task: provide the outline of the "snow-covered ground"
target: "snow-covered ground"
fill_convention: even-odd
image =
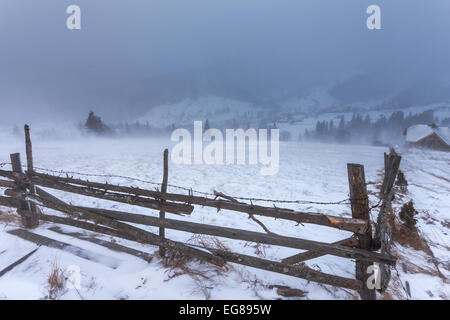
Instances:
[[[281,298],[270,285],[284,285],[306,291],[306,299],[354,299],[358,296],[351,291],[313,283],[305,280],[232,264],[230,270],[218,273],[208,265],[191,262],[188,267],[204,274],[206,277],[184,274],[173,277],[177,271],[165,269],[157,254],[157,248],[117,239],[117,243],[155,254],[151,264],[128,254],[115,252],[95,244],[47,230],[53,224],[43,223],[33,232],[80,247],[98,254],[100,263],[84,259],[65,251],[42,247],[26,261],[0,278],[0,299],[42,299],[48,295],[48,279],[55,262],[62,271],[75,264],[81,268],[81,289],[75,290],[63,289],[56,298],[65,299],[272,299]],[[280,170],[276,176],[261,176],[258,166],[194,165],[175,165],[169,162],[169,184],[183,186],[206,192],[216,190],[230,195],[262,198],[297,199],[334,202],[348,198],[347,162],[364,164],[372,204],[377,204],[376,185],[381,179],[384,147],[317,144],[287,142],[280,145]],[[400,257],[388,291],[382,298],[407,299],[407,280],[412,299],[450,299],[450,215],[450,153],[415,150],[397,150],[403,154],[402,168],[409,183],[409,192],[394,204],[395,208],[412,198],[419,213],[417,226],[421,236],[426,239],[433,255],[404,245],[395,244],[393,252]],[[52,169],[88,173],[129,176],[158,182],[162,180],[162,150],[172,145],[164,140],[141,139],[85,139],[56,141],[33,140],[35,166]],[[349,237],[351,233],[313,225],[297,225],[291,222],[258,217],[272,232],[325,242],[332,242]],[[261,228],[245,214],[200,207],[196,207],[191,216],[183,217],[167,214],[171,218],[263,232]],[[14,222],[0,221],[0,270],[34,249],[35,245],[6,232],[19,226]],[[295,254],[298,250],[250,243],[220,238],[223,244],[235,251],[277,260]],[[354,261],[337,257],[325,256],[306,262],[310,267],[328,273],[353,278],[354,274]],[[156,212],[141,208],[51,191],[66,201],[86,206],[110,208],[155,216]],[[346,205],[283,205],[286,207],[350,217],[350,208]],[[0,139],[0,162],[8,162],[10,152],[25,152],[22,140]],[[174,240],[196,242],[189,234],[167,229],[166,235]],[[133,185],[152,189],[156,186],[122,178],[110,178],[107,182]],[[65,231],[81,231],[74,228],[63,226]],[[88,177],[92,181],[104,181],[104,178]],[[375,220],[377,213],[376,209],[370,212]],[[8,208],[0,208],[3,212],[10,212]],[[181,192],[170,187],[168,191]],[[110,241],[110,237],[98,237]],[[157,228],[147,228],[156,232]]]

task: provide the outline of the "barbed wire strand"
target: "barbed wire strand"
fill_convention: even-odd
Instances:
[[[259,198],[249,197],[229,196],[234,199],[246,201],[265,202],[280,203],[303,204],[333,205],[345,204],[345,205],[349,204],[350,199],[344,199],[339,201],[333,202],[320,202],[305,200],[287,200],[275,199]],[[149,184],[157,186],[161,186],[163,184],[149,180],[132,177],[120,175],[104,174],[91,174],[83,173],[72,171],[61,171],[47,169],[43,168],[35,167],[33,168],[42,171],[50,172],[58,174],[74,175],[83,176],[97,177],[108,178],[116,178],[130,180],[140,182],[145,184]],[[172,184],[167,184],[167,186],[173,188],[186,191],[192,194],[194,193],[207,196],[213,197],[217,197],[217,194],[214,193],[197,190],[190,188]]]
[[[39,167],[34,167],[32,169],[59,175],[67,175],[65,176],[74,175],[88,177],[111,178],[116,178],[129,180],[157,186],[161,186],[163,184],[149,180],[146,180],[129,176],[108,174],[97,174],[85,173],[73,171],[55,170]],[[307,200],[286,200],[278,199],[258,198],[250,197],[228,196],[231,198],[238,200],[247,201],[279,203],[292,204],[304,204],[327,205],[347,205],[351,204],[351,199],[349,198],[333,202],[322,202]],[[190,194],[194,194],[194,193],[206,196],[214,197],[218,197],[218,195],[214,193],[201,191],[190,188],[172,184],[167,184],[168,187],[181,190],[186,191]],[[381,199],[376,205],[370,207],[369,211],[378,207],[381,203]],[[0,167],[3,167],[7,165],[11,165],[11,163],[3,162],[5,163],[0,163]]]

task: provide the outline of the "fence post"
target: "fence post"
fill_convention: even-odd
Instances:
[[[11,162],[13,171],[15,175],[15,189],[20,192],[25,193],[26,191],[26,187],[24,181],[24,177],[20,157],[20,153],[15,153],[10,155]],[[37,227],[39,222],[37,214],[33,214],[31,215],[21,215],[21,219],[23,224],[26,228],[32,228]],[[20,201],[20,209],[28,212],[35,213],[37,209],[32,205],[30,201],[24,199]]]
[[[15,174],[16,178],[18,179],[22,178],[19,176],[23,173],[22,168],[20,156],[20,153],[13,153],[15,154],[10,154],[10,155],[12,170]],[[18,188],[20,184],[21,183],[18,183]]]
[[[357,164],[347,164],[350,195],[352,218],[369,220],[368,228],[364,234],[358,234],[359,248],[369,250],[371,249],[372,235],[372,228],[370,224],[370,220],[367,189],[365,179],[364,166]],[[376,293],[375,288],[369,289],[368,284],[368,279],[371,274],[368,273],[370,267],[373,263],[357,260],[356,261],[356,279],[361,281],[363,285],[360,294],[362,300],[376,300]]]
[[[162,194],[167,192],[168,174],[168,149],[164,149],[164,164],[163,179],[161,189]],[[165,230],[164,226],[159,228],[159,233],[161,240],[165,240]],[[159,253],[161,257],[164,257],[166,252],[164,247],[160,247],[159,249]],[[165,211],[161,210],[159,215],[160,219],[165,219]],[[162,203],[166,202],[164,201],[166,200],[161,200]]]
[[[30,178],[29,191],[31,194],[35,194],[35,188],[33,184],[31,183],[31,179],[34,171],[33,166],[32,145],[30,135],[30,129],[28,125],[24,125],[25,137],[26,150],[27,164],[27,176]]]

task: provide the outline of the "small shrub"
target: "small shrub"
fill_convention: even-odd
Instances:
[[[418,214],[417,210],[414,207],[413,201],[409,201],[408,203],[404,204],[401,210],[399,215],[405,226],[412,231],[416,230],[415,224],[416,226],[417,220],[413,217]]]
[[[397,176],[396,185],[400,187],[400,189],[402,192],[406,192],[407,190],[408,183],[403,172],[400,169]]]
[[[111,129],[102,122],[101,118],[96,115],[95,115],[93,111],[90,111],[87,119],[85,124],[85,128],[95,133],[102,134],[106,133],[110,133]]]

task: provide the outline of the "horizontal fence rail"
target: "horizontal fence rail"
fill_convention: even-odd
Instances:
[[[227,210],[241,212],[243,213],[293,221],[299,223],[307,223],[320,225],[358,233],[364,233],[368,226],[368,222],[361,219],[345,218],[318,213],[304,212],[273,207],[266,207],[239,202],[188,195],[170,193],[166,193],[158,191],[146,190],[135,187],[126,187],[103,183],[92,182],[74,178],[53,176],[47,174],[33,173],[31,181],[37,185],[54,189],[125,203],[143,206],[152,209],[158,210],[163,209],[167,212],[173,213],[188,214],[192,213],[192,205],[198,205],[215,208],[219,210]],[[165,201],[165,205],[170,201],[188,203],[184,209],[180,204],[172,210],[168,210],[159,202],[155,203],[151,199],[139,198],[139,196],[149,197]],[[4,170],[0,170],[0,176],[12,178],[12,173]],[[140,205],[143,203],[149,205]],[[172,203],[175,207],[177,204]],[[109,191],[119,192],[113,193]],[[133,198],[129,198],[131,194]]]
[[[107,218],[116,220],[157,227],[162,227],[175,230],[234,239],[299,249],[308,250],[313,250],[319,253],[325,254],[329,254],[346,258],[358,259],[371,262],[377,262],[392,265],[395,263],[395,258],[390,256],[337,244],[331,244],[308,240],[271,234],[261,233],[231,228],[210,225],[190,222],[168,219],[164,219],[143,215],[117,211],[68,205],[63,205],[54,203],[43,198],[35,197],[45,203],[48,208],[75,214],[80,213],[79,218],[83,218],[83,212],[89,212]],[[4,197],[0,197],[0,203],[4,202]]]

